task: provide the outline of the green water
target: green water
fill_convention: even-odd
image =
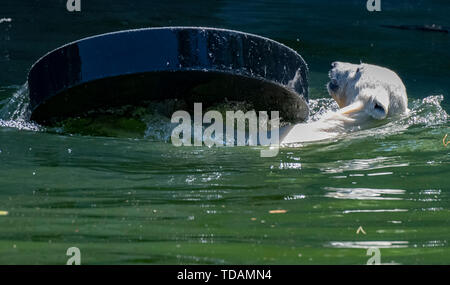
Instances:
[[[72,14],[65,11],[65,1],[44,2],[7,0],[0,3],[0,18],[12,18],[0,25],[0,264],[66,264],[66,250],[73,245],[81,249],[81,264],[363,264],[370,258],[365,254],[368,247],[380,248],[382,264],[450,264],[450,206],[450,146],[444,147],[442,139],[449,132],[450,38],[449,34],[385,29],[380,24],[437,24],[449,26],[450,5],[445,1],[382,1],[383,12],[372,14],[365,10],[365,1],[191,1],[154,2],[150,1],[83,1],[82,13]],[[163,139],[168,130],[159,125],[160,119],[148,118],[146,137],[137,139],[121,135],[110,137],[71,134],[63,130],[46,130],[26,120],[26,88],[22,87],[31,64],[47,51],[67,42],[94,34],[130,28],[169,25],[190,25],[213,26],[242,30],[273,38],[297,50],[309,64],[312,118],[326,109],[336,107],[326,93],[327,72],[333,60],[380,64],[396,70],[407,86],[411,115],[381,126],[335,139],[294,148],[283,148],[275,158],[261,158],[259,147],[174,147]],[[269,213],[273,210],[285,210],[280,213]]]

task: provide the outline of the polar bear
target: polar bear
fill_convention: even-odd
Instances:
[[[371,121],[378,120],[382,120],[386,118],[403,114],[408,112],[407,103],[407,96],[406,89],[402,81],[396,73],[386,68],[365,63],[355,64],[340,62],[332,62],[332,68],[329,72],[330,81],[327,85],[328,91],[332,98],[336,101],[340,108],[337,112],[330,112],[325,115],[319,120],[314,122],[298,124],[280,129],[280,144],[316,141],[332,137],[356,129],[360,129],[368,125]]]

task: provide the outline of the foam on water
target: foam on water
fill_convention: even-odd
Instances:
[[[406,131],[414,127],[423,128],[428,128],[446,124],[448,121],[448,115],[441,105],[444,98],[444,95],[433,95],[420,99],[410,100],[409,106],[410,112],[398,118],[391,118],[387,120],[387,123],[353,133],[348,137],[353,138],[359,138],[371,136],[382,137],[395,135]]]
[[[434,125],[445,124],[448,119],[448,115],[441,105],[441,103],[444,99],[444,95],[432,95],[421,99],[409,99],[409,104],[410,112],[399,119],[397,117],[395,121],[388,122],[389,124],[404,125],[408,126],[419,125],[431,126]],[[310,109],[310,121],[315,121],[321,118],[327,111],[337,111],[339,108],[336,102],[331,98],[321,98],[317,99],[311,99],[309,103]]]
[[[147,127],[146,128],[144,136],[145,139],[169,142],[172,130],[177,125],[170,122],[170,118],[157,113],[146,117],[145,122]]]
[[[358,138],[370,136],[388,136],[397,134],[406,130],[412,127],[431,127],[446,124],[448,121],[448,115],[440,103],[444,100],[444,95],[433,95],[420,99],[409,99],[409,112],[399,117],[391,118],[381,121],[374,121],[372,127],[365,129],[351,132],[351,133],[345,136],[348,138]],[[310,113],[311,111],[310,121],[315,121],[319,119],[330,110],[334,111],[338,110],[338,106],[332,98],[319,98],[321,99],[310,100]]]

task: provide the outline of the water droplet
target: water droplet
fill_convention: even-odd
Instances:
[[[0,21],[0,23],[5,23],[3,22],[8,23],[12,22],[12,18],[1,18]]]

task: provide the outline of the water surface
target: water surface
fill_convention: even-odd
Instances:
[[[133,1],[83,1],[82,12],[74,15],[65,11],[65,1],[21,1],[3,0],[0,7],[0,26],[0,264],[65,264],[67,247],[78,246],[82,253],[82,264],[235,264],[366,264],[366,248],[377,247],[381,249],[381,262],[392,264],[450,264],[449,238],[450,234],[450,153],[441,140],[449,133],[450,39],[448,34],[390,29],[380,26],[435,24],[450,26],[448,1],[382,1],[382,13],[370,13],[365,10],[365,1],[206,1]],[[160,126],[157,121],[147,121],[150,134],[143,138],[89,136],[46,129],[26,120],[26,75],[32,63],[45,53],[67,42],[95,34],[125,29],[169,25],[211,26],[242,30],[275,39],[297,50],[309,64],[312,119],[317,118],[324,110],[336,107],[326,92],[327,73],[332,61],[366,62],[386,66],[396,71],[404,81],[408,92],[411,114],[378,127],[331,140],[281,150],[277,157],[261,159],[259,147],[210,148],[204,147],[177,148],[164,141],[164,137],[151,135]],[[361,226],[365,233],[356,233]],[[277,214],[271,210],[285,210]]]

